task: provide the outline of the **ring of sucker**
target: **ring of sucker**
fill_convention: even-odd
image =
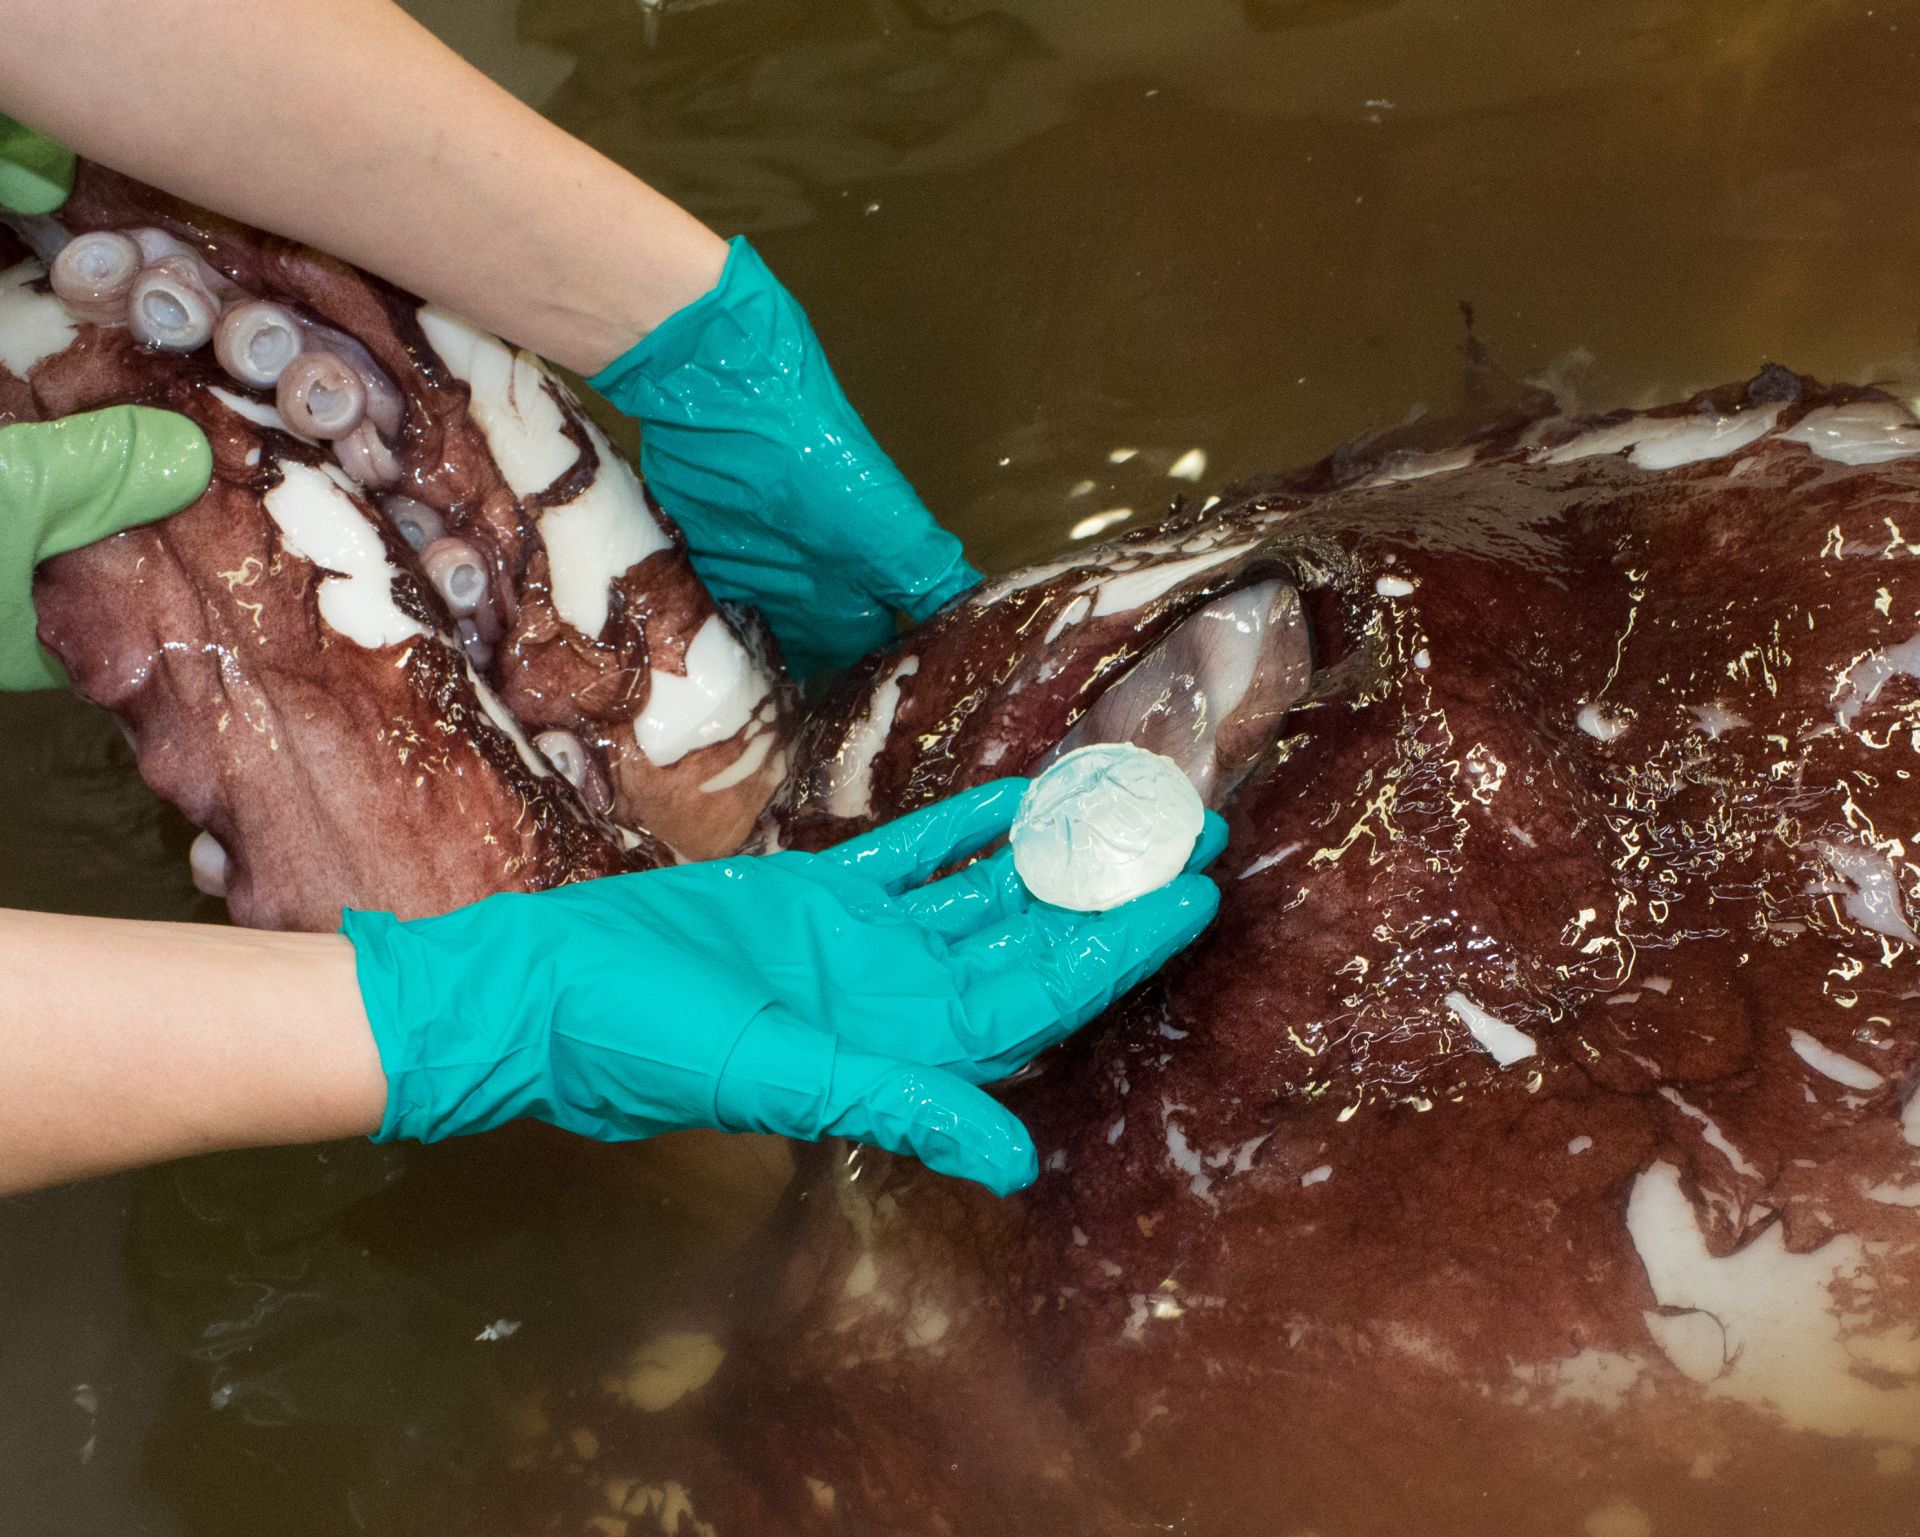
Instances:
[[[1920,827],[1920,425],[1900,401],[1769,371],[1660,411],[1536,423],[1414,449],[1384,444],[1231,493],[1208,517],[1249,568],[1287,571],[1312,619],[1316,679],[1232,802],[1220,918],[1192,953],[1009,1090],[1042,1152],[1040,1183],[1002,1203],[871,1155],[817,1158],[763,1267],[764,1320],[698,1393],[699,1424],[667,1434],[615,1398],[568,1408],[605,1449],[594,1468],[543,1467],[528,1508],[553,1508],[567,1486],[675,1488],[714,1531],[1098,1534],[1138,1526],[1192,1533],[1581,1532],[1905,1531],[1920,1424],[1920,974],[1920,878],[1907,854]],[[1124,549],[1171,542],[1180,524],[1006,579],[875,659],[809,725],[800,773],[775,807],[797,837],[826,836],[986,777],[1070,729],[1092,659],[1140,666],[1154,650],[1059,619]],[[868,768],[844,818],[827,816],[835,757],[854,744]]]

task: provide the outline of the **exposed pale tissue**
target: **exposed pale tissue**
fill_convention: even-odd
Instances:
[[[1033,782],[1022,801],[1010,837],[1017,874],[1035,897],[1050,904],[1082,911],[1102,911],[1158,889],[1182,870],[1202,829],[1205,811],[1199,795],[1180,766],[1165,756],[1125,743],[1091,745],[1063,756]]]

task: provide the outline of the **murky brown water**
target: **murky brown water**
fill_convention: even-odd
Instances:
[[[991,569],[1046,552],[1100,513],[1155,516],[1185,484],[1166,471],[1197,447],[1206,484],[1307,459],[1359,430],[1459,404],[1463,300],[1496,359],[1515,375],[1549,374],[1595,405],[1668,397],[1777,359],[1829,377],[1920,379],[1920,205],[1911,194],[1920,135],[1920,5],[1812,0],[1615,0],[1576,7],[1472,0],[677,0],[417,0],[412,9],[518,91],[730,232],[745,229],[809,306],[853,397],[934,506]],[[10,1536],[488,1531],[467,1504],[499,1406],[546,1381],[584,1381],[662,1323],[753,1219],[751,1169],[701,1170],[697,1148],[555,1160],[544,1139],[511,1133],[410,1156],[360,1146],[227,1157],[0,1205],[0,1525]],[[106,718],[53,698],[0,700],[0,901],[65,910],[211,919],[184,873],[188,829],[147,795]],[[522,1326],[502,1342],[473,1337],[501,1318]]]

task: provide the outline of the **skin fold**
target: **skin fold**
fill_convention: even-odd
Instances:
[[[985,780],[1038,768],[1074,731],[1137,734],[1182,758],[1231,825],[1219,919],[1193,952],[1003,1091],[1036,1134],[1040,1182],[1005,1202],[868,1152],[810,1151],[735,1281],[687,1304],[708,1345],[671,1394],[591,1380],[536,1403],[500,1481],[516,1529],[643,1534],[1113,1533],[1715,1532],[1906,1531],[1920,1434],[1920,1139],[1916,935],[1920,633],[1920,428],[1900,402],[1777,370],[1652,413],[1568,421],[1535,409],[1497,427],[1368,444],[1176,514],[1161,527],[990,581],[855,668],[780,739],[725,821],[685,815],[686,792],[595,804],[515,739],[563,721],[617,785],[604,681],[672,671],[716,613],[669,548],[612,577],[608,610],[636,616],[631,642],[558,640],[569,666],[542,671],[551,601],[538,498],[499,494],[506,477],[408,300],[312,254],[156,206],[144,190],[95,177],[72,215],[95,228],[166,222],[244,293],[295,302],[361,342],[403,397],[405,482],[485,552],[502,635],[479,665],[417,555],[367,496],[346,490],[393,574],[372,582],[419,631],[384,647],[357,644],[327,622],[330,568],[292,552],[268,499],[332,454],[233,412],[212,353],[155,354],[122,329],[89,327],[0,385],[0,420],[131,399],[186,410],[215,441],[215,486],[186,514],[48,563],[39,590],[45,642],[134,735],[144,776],[221,842],[235,918],[261,926],[320,927],[343,902],[415,912],[667,859],[701,839],[813,849]]]

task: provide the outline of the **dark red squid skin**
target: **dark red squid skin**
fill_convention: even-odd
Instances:
[[[1920,829],[1920,686],[1896,672],[1868,699],[1836,678],[1920,630],[1920,457],[1849,468],[1778,436],[1815,408],[1875,398],[1776,370],[1656,414],[1669,419],[1780,406],[1775,432],[1725,457],[1653,472],[1615,453],[1552,466],[1539,459],[1592,424],[1547,422],[1480,440],[1472,466],[1405,484],[1368,484],[1384,459],[1353,454],[1234,493],[1210,517],[1263,539],[1244,564],[1285,568],[1307,595],[1321,664],[1314,696],[1230,808],[1219,920],[1189,954],[1006,1092],[1041,1150],[1039,1183],[1006,1202],[874,1154],[820,1156],[764,1255],[760,1298],[715,1381],[667,1418],[583,1395],[566,1409],[610,1450],[585,1467],[560,1448],[529,1486],[529,1515],[620,1474],[683,1486],[695,1517],[720,1534],[1085,1534],[1158,1529],[1205,1537],[1406,1532],[1899,1534],[1911,1530],[1920,1363],[1899,1354],[1920,1309],[1920,1217],[1867,1191],[1915,1185],[1920,1159],[1900,1123],[1920,1070],[1920,987],[1912,947],[1858,922],[1818,846]],[[1867,1249],[1804,1327],[1842,1327],[1859,1358],[1838,1389],[1866,1403],[1820,1430],[1687,1376],[1653,1339],[1648,1320],[1721,1321],[1658,1296],[1625,1218],[1669,1169],[1702,1261],[1782,1248],[1789,1259]],[[967,747],[1020,704],[1038,661],[1031,613],[1070,590],[1066,574],[995,606],[940,615],[845,687],[805,740],[839,741],[902,653],[927,655],[873,774],[873,821],[1024,764],[1012,748],[985,765]],[[1531,1035],[1534,1054],[1500,1068],[1445,1001],[1454,992]],[[775,810],[798,842],[845,831],[797,778]],[[1792,1049],[1790,1030],[1872,1069],[1874,1088],[1838,1084]],[[1727,1334],[1728,1373],[1773,1341]],[[1041,754],[1065,723],[1033,717],[1024,750]]]

